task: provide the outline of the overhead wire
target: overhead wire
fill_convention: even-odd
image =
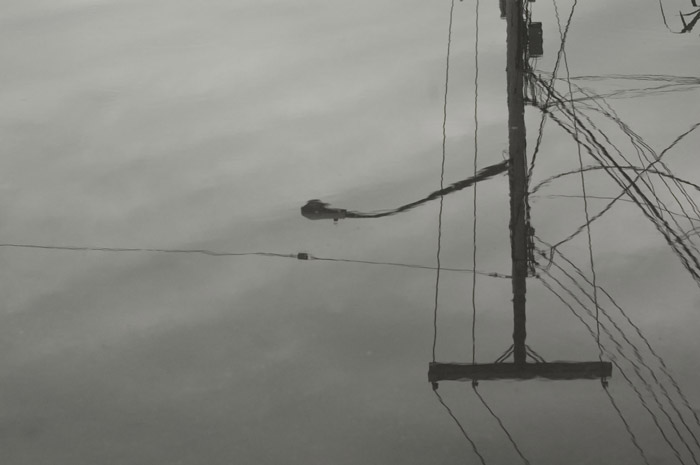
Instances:
[[[677,182],[688,185],[699,191],[700,191],[700,185],[674,175],[652,169],[648,165],[644,167],[640,167],[632,165],[620,166],[614,169],[633,171],[640,175],[647,173],[656,174],[661,177],[665,177]],[[541,181],[529,193],[534,194],[540,189],[553,181],[566,176],[592,171],[605,170],[610,168],[606,166],[593,165],[589,165],[573,170],[565,171],[549,177]]]
[[[658,416],[652,411],[643,395],[629,377],[618,361],[616,356],[603,344],[602,346],[610,358],[611,362],[617,369],[620,374],[634,392],[639,400],[643,408],[649,415],[664,441],[677,459],[682,465],[686,465],[679,452],[667,435],[659,420]],[[555,290],[550,283],[548,283],[540,273],[537,277],[544,287],[566,306],[572,313],[584,326],[595,341],[596,334],[593,329],[564,297]]]
[[[459,420],[450,408],[445,402],[442,397],[435,388],[433,391],[441,405],[442,405],[458,427],[466,441],[470,444],[472,449],[474,453],[479,459],[482,465],[487,465],[484,456],[482,455],[473,439],[471,438]]]
[[[618,415],[624,426],[635,448],[636,448],[643,460],[646,465],[650,465],[650,463],[634,432],[633,432],[629,423],[618,406],[608,388],[604,386],[604,391],[612,406]]]
[[[602,361],[603,353],[600,343],[600,335],[599,308],[597,292],[597,277],[595,267],[590,222],[589,208],[588,203],[582,156],[581,147],[579,140],[577,123],[574,120],[574,129],[579,165],[581,170],[580,174],[584,211],[586,222],[589,261],[593,283],[593,291],[596,319],[596,325],[597,329],[596,338],[599,351],[599,360]],[[565,50],[563,56],[565,67],[570,98],[573,99],[573,92],[570,79],[570,71]],[[570,99],[571,108],[572,113],[576,113],[575,103]],[[574,0],[574,6],[577,4]]]
[[[642,137],[631,129],[619,116],[611,105],[607,101],[605,97],[592,95],[589,91],[577,85],[580,92],[590,97],[595,105],[591,109],[599,112],[617,124],[624,133],[628,136],[642,163],[641,158],[644,157],[648,163],[652,166],[658,163],[662,169],[673,181],[675,185],[688,202],[696,215],[700,216],[700,209],[681,184],[674,178],[670,169],[652,147],[644,141]],[[665,179],[662,176],[660,179],[683,212],[686,213],[682,204]],[[648,177],[650,190],[654,191],[653,186],[653,182]],[[661,202],[657,200],[657,206],[661,207]],[[571,85],[571,80],[566,81]],[[686,136],[681,134],[681,139]],[[692,132],[693,128],[688,132]]]
[[[700,285],[700,259],[693,252],[689,246],[680,239],[679,233],[672,228],[644,193],[624,171],[620,171],[621,176],[624,180],[617,178],[615,173],[611,171],[618,164],[607,150],[589,129],[579,124],[586,140],[583,145],[591,156],[602,164],[601,155],[613,163],[606,172],[624,189],[630,189],[630,199],[635,201],[647,218],[651,220],[681,260],[683,264],[696,282]],[[549,117],[574,138],[574,132],[559,118],[552,114]],[[566,114],[570,119],[579,118],[576,114]],[[600,157],[596,152],[600,151]],[[563,109],[564,114],[568,111]]]
[[[474,144],[473,167],[474,178],[477,176],[478,164],[478,134],[479,130],[478,107],[479,85],[479,14],[480,0],[476,0],[475,5],[475,50],[474,54],[475,58],[474,95]],[[476,364],[476,317],[477,313],[476,296],[477,277],[474,273],[472,276],[472,291],[471,295],[472,309],[472,326],[471,330],[472,342],[472,363]],[[474,183],[473,190],[473,232],[472,263],[473,270],[477,268],[477,183]]]
[[[679,257],[686,268],[696,281],[700,284],[699,266],[698,257],[692,252],[691,248],[697,251],[697,247],[684,243],[678,234],[666,221],[655,206],[651,204],[646,196],[632,180],[623,171],[621,176],[630,182],[627,186],[611,170],[615,165],[619,166],[590,130],[583,128],[587,142],[583,144],[591,156],[605,166],[607,171],[623,189],[632,189],[633,193],[630,197],[641,208],[643,212],[656,226]],[[557,101],[562,103],[561,109],[568,118],[578,122],[578,115],[572,113],[563,105],[563,97],[556,96]],[[558,118],[551,114],[552,119],[561,127],[573,137],[576,138],[574,131]],[[600,157],[596,155],[596,151],[612,162],[612,166],[605,165]],[[609,141],[604,133],[600,134]],[[549,91],[556,93],[553,89]]]
[[[591,98],[596,106],[588,106],[589,109],[599,112],[616,123],[625,134],[627,134],[642,164],[642,157],[646,159],[648,163],[653,164],[659,163],[670,179],[673,179],[673,183],[690,205],[696,215],[700,216],[700,211],[694,201],[689,195],[685,189],[673,176],[671,171],[665,163],[660,160],[659,156],[644,139],[632,130],[628,125],[624,123],[604,97],[600,96],[591,95],[589,91],[579,86],[576,86],[581,93]],[[680,200],[663,177],[660,180],[668,190],[671,195],[683,212],[687,213]],[[652,193],[656,195],[653,183],[647,174],[644,179]],[[656,197],[657,207],[662,208],[662,202]],[[654,162],[650,161],[653,156]]]
[[[564,199],[569,198],[583,198],[579,195],[567,194],[543,194],[541,195],[534,195],[529,197],[536,199],[540,198],[553,199],[560,198]],[[669,209],[664,207],[663,211],[672,215],[689,220],[692,222],[700,222],[700,217],[693,217],[688,215],[684,215],[678,212]],[[593,199],[600,200],[612,200],[616,197],[607,196],[591,195],[589,193],[588,198],[589,200]],[[623,196],[617,200],[628,203],[634,203],[634,201],[627,199]]]
[[[640,365],[648,371],[655,383],[661,390],[664,397],[673,411],[678,417],[682,425],[692,438],[696,445],[700,450],[700,443],[675,403],[670,396],[664,384],[660,381],[651,367],[643,358],[638,348],[629,338],[625,332],[603,307],[599,307],[603,314],[632,349],[638,363],[631,360],[623,351],[623,347],[606,326],[598,322],[596,313],[596,322],[599,328],[601,327],[615,345],[619,354],[633,366],[636,375],[642,381],[659,408],[670,423],[676,434],[689,451],[695,463],[698,463],[694,452],[684,439],[671,415],[665,408],[649,383],[645,379],[641,372]],[[593,302],[593,296],[582,287],[575,278],[554,261],[554,266],[558,268],[587,298]],[[548,271],[544,272],[561,287],[593,318],[591,311],[579,300],[557,279]],[[581,269],[577,268],[579,274],[592,286],[592,282],[586,278]],[[596,337],[599,339],[599,332]]]
[[[257,251],[249,252],[232,252],[218,251],[206,249],[177,249],[155,248],[136,248],[114,247],[76,246],[54,245],[28,244],[26,243],[0,243],[0,248],[40,249],[45,250],[75,251],[96,252],[121,253],[153,253],[176,254],[194,254],[219,257],[258,256],[286,258],[297,258],[299,254],[288,254],[269,252],[261,252]]]
[[[449,13],[448,37],[447,42],[444,94],[442,132],[442,153],[440,177],[440,189],[444,189],[445,166],[446,160],[447,130],[447,111],[449,87],[450,57],[455,0],[452,0]],[[442,231],[442,220],[444,205],[444,196],[441,194],[439,207],[436,261],[437,266],[436,273],[434,299],[433,322],[433,328],[432,361],[436,362],[436,352],[438,328],[438,316],[441,263]]]
[[[561,62],[567,39],[569,30],[577,4],[577,0],[575,0],[570,11],[566,26],[562,31],[558,7],[556,0],[553,0],[554,11],[557,18],[561,40],[559,49],[557,53],[557,58],[553,69],[549,88],[553,87],[554,80],[556,79],[558,70]],[[532,156],[527,179],[527,185],[529,185],[543,138],[544,130],[548,113],[543,112],[540,121],[538,130],[538,134]],[[548,106],[552,96],[548,91],[544,107]],[[534,74],[530,70],[529,74],[531,80],[534,76]]]
[[[623,190],[605,207],[592,218],[578,228],[573,233],[557,243],[557,246],[569,241],[590,225],[594,221],[601,217],[612,208],[612,206],[626,194],[629,194],[629,190],[644,173],[652,171],[651,167],[657,163],[661,163],[664,155],[679,142],[685,137],[700,126],[700,123],[697,123],[688,130],[677,137],[672,144],[664,149],[655,160],[645,167],[641,168],[630,166],[616,166],[615,170],[631,170],[637,172],[637,176],[627,186],[623,186]],[[532,191],[533,194],[548,183],[560,177],[579,172],[581,170],[576,170],[558,174],[546,179],[538,184]],[[696,189],[700,190],[700,186],[672,175],[658,172],[662,176],[668,176],[677,183],[682,183],[690,185]],[[593,166],[584,168],[586,171],[599,169],[603,169],[609,173],[610,167],[606,166]],[[655,207],[662,211],[669,211],[665,206]],[[686,211],[681,206],[681,209],[686,217],[690,219]],[[677,235],[676,240],[682,243],[682,237]],[[640,207],[642,206],[635,199],[630,199]],[[680,227],[677,221],[674,222]],[[694,206],[694,211],[698,208]]]
[[[664,360],[651,345],[648,339],[643,333],[638,325],[634,323],[628,314],[615,300],[605,288],[598,286],[599,289],[620,313],[630,326],[634,329],[636,333],[643,342],[651,354],[654,356],[661,366],[661,370],[671,382],[678,395],[681,399],[689,413],[693,416],[697,425],[700,426],[700,419],[695,411],[690,405],[688,400],[677,381],[669,371],[667,366]],[[559,250],[555,252],[573,268],[576,272],[587,284],[592,285],[592,283],[575,263],[568,258]],[[652,369],[647,365],[647,369],[655,376]],[[638,355],[639,353],[635,346],[630,343]],[[693,436],[697,445],[697,439]],[[657,384],[661,384],[657,379]],[[675,412],[680,416],[680,412]],[[691,436],[694,433],[690,432]]]
[[[516,452],[526,465],[530,465],[530,462],[525,456],[511,434],[506,427],[502,421],[499,417],[488,404],[484,398],[478,390],[476,383],[472,383],[472,387],[476,395],[483,405],[497,422]]]
[[[672,417],[666,409],[651,386],[642,374],[639,365],[625,354],[622,346],[605,325],[601,323],[600,326],[613,343],[620,356],[632,365],[635,373],[668,421],[678,438],[691,455],[693,462],[697,464],[697,459],[693,450],[684,438]],[[693,439],[696,446],[700,448],[697,438],[690,428],[685,419],[672,399],[665,387],[656,376],[653,370],[642,357],[637,347],[603,307],[600,307],[602,313],[612,324],[628,345],[632,348],[639,363],[648,370],[656,384],[661,390],[663,395],[672,409],[678,417],[681,423]],[[547,270],[543,270],[543,273],[555,282],[582,308],[593,318],[594,316],[591,310],[577,298],[573,292]],[[554,261],[554,266],[558,268],[589,300],[593,301],[593,297],[565,270]],[[588,283],[592,284],[580,269],[576,267],[580,276],[584,278]],[[615,365],[620,369],[619,363]]]
[[[337,262],[397,267],[426,270],[435,270],[438,268],[432,266],[394,262],[389,262],[357,259],[319,256],[307,252],[289,253],[263,252],[259,251],[241,252],[218,251],[207,249],[184,249],[150,248],[103,247],[89,246],[73,246],[18,243],[0,243],[0,249],[32,249],[77,252],[129,253],[127,254],[142,253],[181,254],[191,254],[215,257],[236,257],[255,256],[292,259],[299,260]],[[475,273],[482,276],[507,279],[511,277],[503,273],[482,271],[466,268],[442,267],[442,271],[447,272]]]

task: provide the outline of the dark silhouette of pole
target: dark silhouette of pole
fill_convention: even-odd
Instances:
[[[523,76],[525,69],[525,55],[524,51],[525,25],[523,11],[523,0],[507,0],[506,5],[507,35],[507,89],[509,140],[510,225],[511,239],[513,309],[514,315],[514,360],[516,364],[524,364],[526,360],[526,280],[528,267],[527,256],[527,214],[526,207],[527,195],[526,132],[524,116]]]
[[[474,382],[479,380],[524,379],[542,378],[556,380],[604,379],[612,375],[612,364],[608,362],[557,362],[549,363],[536,358],[536,363],[527,363],[526,358],[533,355],[526,345],[526,282],[529,266],[529,224],[527,198],[526,132],[524,116],[524,76],[527,65],[528,26],[525,19],[523,4],[524,0],[505,0],[505,9],[507,24],[507,86],[509,153],[508,167],[510,195],[510,229],[514,326],[513,337],[513,363],[505,363],[503,356],[494,363],[482,364],[432,362],[429,366],[428,378],[436,390],[439,381],[455,380],[459,381],[470,380]]]

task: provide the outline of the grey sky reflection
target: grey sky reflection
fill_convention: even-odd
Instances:
[[[278,251],[435,266],[437,208],[430,206],[378,221],[325,224],[299,218],[299,204],[312,197],[362,210],[402,203],[439,187],[442,93],[448,3],[355,1],[166,1],[7,0],[0,16],[0,57],[5,65],[0,96],[2,241],[6,243],[92,245],[107,247]],[[3,249],[0,375],[3,381],[0,444],[6,464],[182,463],[339,463],[462,463],[475,457],[432,394],[424,372],[431,353],[434,271],[346,263],[243,257],[160,256]],[[697,288],[653,226],[632,206],[620,203],[592,229],[599,279],[629,313],[664,358],[695,409],[700,405],[696,314],[700,304]],[[597,382],[553,383],[481,383],[480,389],[532,463],[638,463],[638,455]],[[571,75],[698,75],[697,35],[668,33],[655,5],[632,9],[626,4],[594,1],[579,3],[566,44]],[[457,2],[448,123],[446,186],[471,175],[474,2]],[[505,147],[504,30],[497,5],[480,5],[480,152],[484,167],[500,161]],[[548,360],[596,358],[596,345],[575,317],[533,280],[528,291],[528,343]],[[659,151],[699,119],[697,90],[609,100],[621,117]],[[496,178],[480,186],[478,268],[508,273],[507,181]],[[477,358],[492,362],[511,341],[510,283],[504,280],[478,276]],[[470,355],[469,275],[453,272],[442,277],[438,352],[443,360],[463,360]],[[466,385],[441,386],[441,393],[491,464],[518,460],[500,429]],[[471,267],[471,196],[466,190],[444,201],[443,267]],[[677,463],[632,390],[616,380],[609,386],[654,464]],[[579,199],[541,198],[533,203],[533,225],[542,239],[555,243],[583,221]],[[575,144],[553,125],[546,126],[535,182],[576,167]],[[536,19],[543,22],[544,53],[537,68],[551,72],[559,33],[551,4],[535,2]],[[677,146],[667,157],[672,170],[697,183],[697,134]],[[620,189],[601,176],[589,178],[591,195],[616,196]],[[562,249],[575,260],[586,260],[585,241],[576,239]],[[580,195],[575,182],[553,182],[548,194]],[[621,85],[600,80],[585,85],[602,94],[618,91]],[[526,113],[532,148],[539,112],[530,107]],[[665,2],[667,12],[687,8],[688,1]],[[559,2],[563,16],[572,2]]]

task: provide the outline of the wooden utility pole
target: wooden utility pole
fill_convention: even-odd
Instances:
[[[524,117],[523,77],[525,62],[524,41],[526,28],[524,21],[522,0],[508,0],[506,4],[507,36],[507,88],[509,147],[510,225],[511,237],[512,281],[514,321],[514,360],[516,364],[524,364],[526,360],[526,310],[527,244],[527,217],[526,204],[527,194],[526,133]]]
[[[514,363],[503,362],[488,364],[431,363],[429,369],[429,381],[433,383],[444,380],[527,379],[538,377],[561,380],[566,379],[592,379],[609,377],[612,372],[612,364],[608,362],[585,362],[527,363],[526,332],[526,280],[528,272],[528,232],[526,137],[524,114],[524,75],[527,64],[526,51],[528,27],[525,21],[523,0],[505,0],[505,11],[507,23],[507,87],[509,150],[510,229],[514,326],[513,339],[513,353]]]

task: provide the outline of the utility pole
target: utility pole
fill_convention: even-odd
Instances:
[[[523,0],[507,0],[506,5],[507,37],[507,87],[509,152],[510,217],[514,330],[513,336],[514,346],[514,360],[516,364],[524,364],[526,360],[526,283],[528,263],[527,242],[527,213],[526,208],[527,192],[526,133],[524,117],[523,78],[525,62],[525,49],[526,26],[524,23]]]
[[[523,4],[524,0],[505,0],[505,13],[507,24],[507,90],[509,151],[510,230],[514,327],[513,336],[513,363],[500,362],[489,364],[431,363],[429,367],[429,380],[436,387],[438,382],[444,380],[465,380],[508,379],[529,379],[539,377],[558,380],[571,379],[592,379],[609,377],[612,372],[612,364],[608,362],[585,362],[527,363],[526,330],[526,281],[528,273],[528,244],[529,222],[527,204],[526,130],[524,116],[524,75],[527,65],[526,50],[529,26],[526,22]]]

